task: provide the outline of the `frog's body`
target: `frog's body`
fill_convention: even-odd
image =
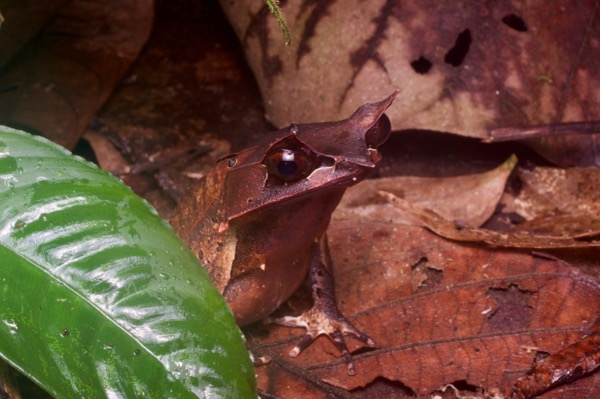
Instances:
[[[215,284],[230,305],[239,324],[245,325],[268,316],[297,290],[310,268],[330,268],[326,251],[326,230],[331,217],[346,188],[362,180],[381,158],[376,149],[389,135],[389,121],[384,113],[395,97],[396,92],[381,102],[362,106],[349,118],[339,122],[296,125],[268,134],[262,143],[221,160],[192,192],[182,199],[171,220],[174,229],[205,264]],[[338,332],[350,332],[371,345],[372,340],[354,328],[344,319],[342,325],[334,328]],[[317,325],[314,332],[309,326],[309,335],[324,333],[330,336],[337,334]],[[289,325],[311,323],[307,320],[282,321]],[[323,275],[310,273],[318,281]],[[339,314],[334,301],[330,306]],[[315,302],[322,302],[320,298],[315,298]]]

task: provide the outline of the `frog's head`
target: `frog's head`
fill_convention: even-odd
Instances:
[[[227,197],[230,219],[256,209],[302,197],[328,189],[343,189],[362,180],[371,169],[382,159],[377,149],[389,136],[391,129],[390,121],[384,112],[390,106],[398,92],[396,91],[380,102],[366,104],[358,108],[353,115],[343,121],[294,125],[272,133],[266,142],[250,148],[226,158],[220,162],[228,162],[227,189],[232,188]]]

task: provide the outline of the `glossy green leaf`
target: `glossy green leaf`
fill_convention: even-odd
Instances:
[[[71,397],[216,398],[239,398],[256,397],[254,371],[240,333],[228,308],[193,255],[152,208],[116,178],[44,139],[6,128],[0,129],[0,356],[56,397],[65,398]]]

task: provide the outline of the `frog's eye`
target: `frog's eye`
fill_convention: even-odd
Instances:
[[[279,149],[269,154],[265,160],[265,164],[270,175],[274,176],[285,182],[291,182],[299,180],[308,176],[314,168],[313,161],[309,155],[302,151],[296,151],[288,149]]]

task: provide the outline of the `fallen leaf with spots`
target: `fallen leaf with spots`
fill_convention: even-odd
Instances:
[[[597,56],[600,40],[598,9],[596,1],[588,0],[574,4],[568,1],[525,3],[511,0],[478,2],[464,1],[445,2],[433,1],[406,2],[397,0],[349,1],[332,0],[313,2],[296,0],[283,2],[280,8],[292,34],[292,45],[286,45],[279,28],[262,0],[250,0],[241,2],[221,2],[241,42],[262,92],[267,118],[275,125],[281,127],[290,123],[336,120],[348,114],[360,104],[374,100],[396,88],[401,90],[388,114],[395,130],[414,129],[433,130],[486,139],[494,129],[599,120],[600,111],[600,60]],[[598,137],[586,133],[528,141],[542,155],[561,165],[597,166]],[[575,127],[570,133],[582,132]]]

